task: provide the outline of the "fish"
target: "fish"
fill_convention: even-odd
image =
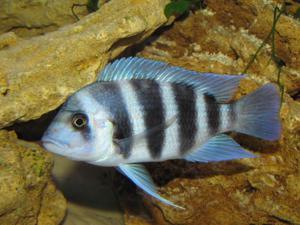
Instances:
[[[200,162],[205,163],[258,157],[253,153],[244,149],[228,135],[228,132],[237,132],[270,141],[280,139],[281,125],[279,117],[280,99],[276,86],[272,84],[267,84],[236,101],[232,101],[233,96],[245,75],[225,75],[192,71],[163,62],[137,57],[119,58],[108,64],[100,73],[96,81],[82,88],[70,96],[60,109],[58,113],[45,132],[41,140],[45,149],[73,160],[84,162],[99,166],[115,167],[146,193],[168,205],[182,209],[185,208],[159,195],[157,187],[143,164],[147,162],[157,162],[176,159],[181,159],[196,163]]]

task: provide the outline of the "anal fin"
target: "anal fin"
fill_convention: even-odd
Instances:
[[[245,150],[229,136],[222,134],[212,138],[207,142],[201,146],[201,148],[186,155],[184,157],[185,160],[195,162],[215,162],[222,161],[239,159],[246,158],[253,158],[257,157],[257,156],[250,152]]]

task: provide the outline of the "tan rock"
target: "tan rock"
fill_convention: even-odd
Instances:
[[[128,225],[152,225],[154,224],[150,222],[146,219],[142,218],[141,217],[137,215],[125,214],[125,224]]]
[[[55,30],[64,25],[72,23],[76,21],[76,17],[72,13],[71,8],[74,3],[79,4],[86,4],[88,0],[66,0],[62,1],[58,0],[37,0],[33,1],[19,0],[1,0],[0,9],[0,34],[9,31],[13,31],[18,33],[18,35],[27,36],[33,36],[33,34],[44,33],[46,31]],[[87,8],[83,6],[79,7],[75,7],[74,10],[79,17],[81,17],[88,14]]]
[[[5,48],[9,46],[11,46],[17,43],[18,39],[17,35],[13,32],[8,32],[2,35],[0,35],[0,49]]]
[[[66,97],[83,86],[94,81],[97,73],[109,60],[115,57],[127,47],[142,40],[151,34],[154,30],[167,22],[163,12],[164,7],[168,2],[168,0],[146,0],[142,1],[132,0],[115,0],[103,5],[101,9],[94,13],[87,16],[75,24],[66,26],[57,31],[48,33],[46,35],[34,37],[28,40],[20,40],[12,46],[0,50],[0,81],[6,81],[6,87],[1,89],[0,102],[1,106],[0,113],[0,127],[4,127],[17,121],[25,121],[37,118],[49,111],[56,108],[65,101]]]
[[[27,225],[44,224],[54,225],[58,224],[63,218],[66,207],[66,203],[62,195],[55,188],[51,182],[50,172],[53,165],[51,154],[47,153],[36,144],[17,140],[15,133],[5,131],[1,131],[0,134],[0,215],[0,225],[7,225],[22,224]],[[52,204],[57,203],[56,207],[48,208],[46,214],[44,205],[48,201],[48,206],[50,206],[49,199],[50,194],[51,198]],[[40,221],[44,222],[46,223],[40,223]]]
[[[60,224],[65,215],[67,205],[66,200],[63,196],[61,192],[57,190],[54,184],[50,181],[45,188],[43,192],[43,196],[41,204],[41,206],[38,217],[38,225],[55,225]]]
[[[236,29],[243,28],[249,30],[249,34],[254,34],[257,38],[263,39],[267,36],[272,26],[274,7],[275,6],[281,7],[280,2],[281,4],[285,1],[280,0],[274,1],[252,0],[248,1],[244,0],[237,3],[233,0],[227,1],[218,1],[208,0],[206,5],[216,13],[216,19],[222,24],[226,26],[233,25]],[[300,22],[294,19],[291,14],[281,17],[276,29],[278,33],[275,40],[277,53],[285,62],[290,68],[299,69],[300,65],[300,46],[299,42],[300,28],[299,30]],[[296,8],[300,7],[300,4],[295,1],[289,1],[292,5],[287,7],[287,11],[288,13],[290,8]]]

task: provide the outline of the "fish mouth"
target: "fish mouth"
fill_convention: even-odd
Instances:
[[[76,155],[72,155],[71,157],[71,151],[67,151],[69,150],[69,146],[66,144],[61,143],[57,141],[47,137],[48,138],[42,138],[41,143],[42,141],[42,146],[47,150],[58,155],[63,156],[75,161],[81,161],[84,159],[81,157],[76,157]]]
[[[50,151],[61,155],[66,151],[67,147],[67,145],[65,144],[60,143],[50,138],[42,138],[41,143],[42,141],[42,146],[46,149]]]

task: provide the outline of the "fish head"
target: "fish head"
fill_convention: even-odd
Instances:
[[[51,152],[64,156],[73,160],[89,162],[103,160],[111,155],[113,144],[112,138],[113,136],[113,124],[110,122],[108,114],[102,108],[99,103],[93,103],[82,91],[70,97],[66,103],[62,107],[44,134],[41,141],[44,148]]]

